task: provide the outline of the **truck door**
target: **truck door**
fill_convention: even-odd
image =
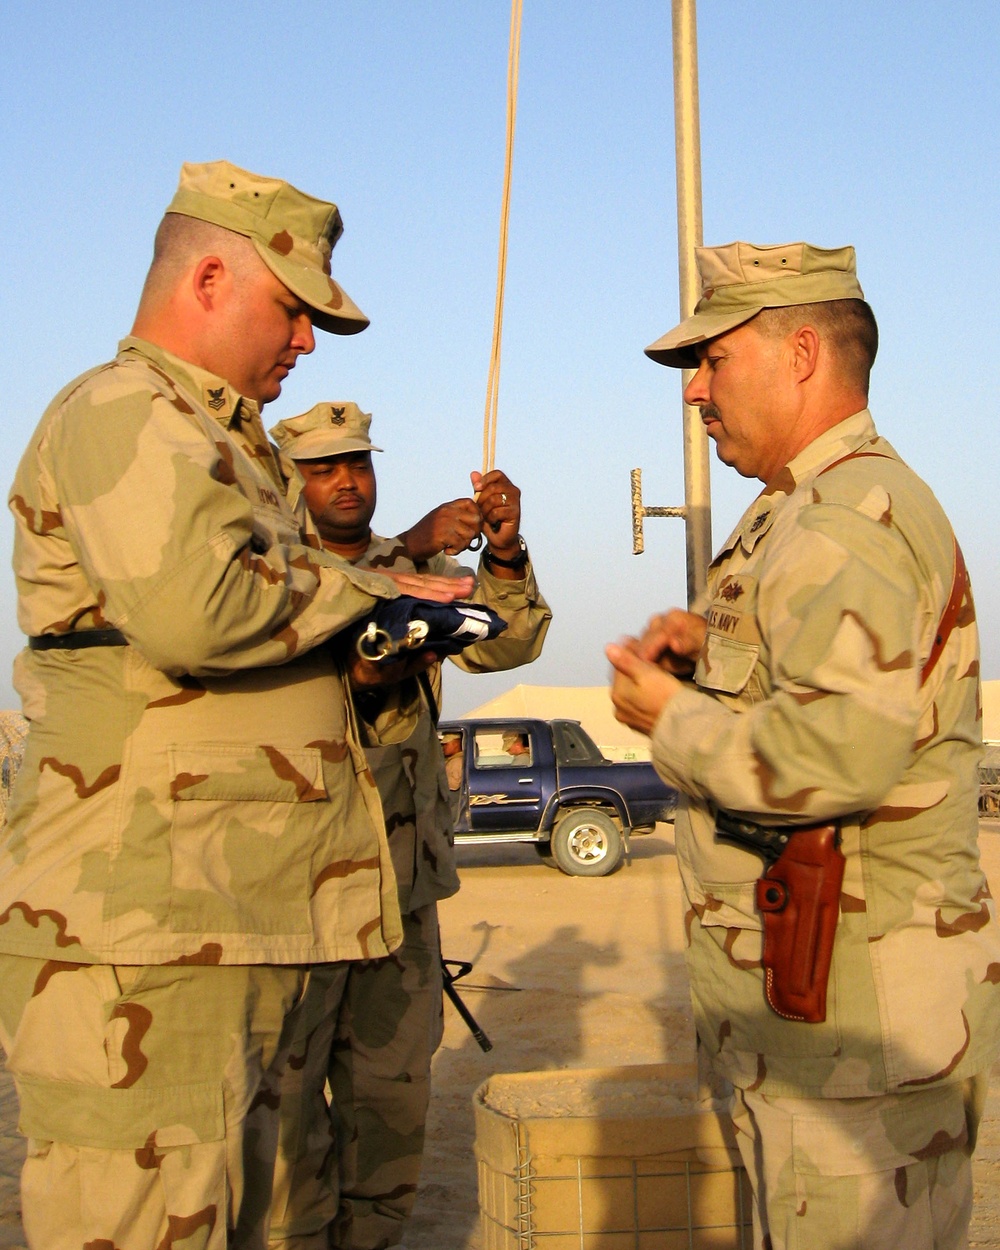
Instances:
[[[473,731],[473,751],[469,774],[469,816],[472,831],[495,832],[532,830],[538,827],[542,808],[542,771],[532,749],[532,738],[526,727],[522,729],[506,726],[478,727]]]

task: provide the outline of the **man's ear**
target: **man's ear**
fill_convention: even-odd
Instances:
[[[821,340],[817,331],[810,324],[805,324],[788,336],[792,367],[798,381],[806,381],[815,371],[818,364]]]
[[[229,276],[224,263],[219,257],[210,255],[202,258],[198,263],[193,272],[191,280],[194,297],[204,311],[209,312],[217,305],[225,283]]]

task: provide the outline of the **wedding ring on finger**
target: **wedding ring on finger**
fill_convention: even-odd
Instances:
[[[504,506],[507,502],[507,497],[506,493],[501,493],[501,501]]]

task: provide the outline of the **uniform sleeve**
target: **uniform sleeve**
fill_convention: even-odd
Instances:
[[[667,705],[653,732],[653,758],[659,774],[684,791],[729,810],[767,816],[792,823],[873,810],[901,777],[912,755],[920,713],[919,675],[922,631],[938,618],[919,577],[913,555],[898,534],[882,523],[838,505],[815,505],[800,511],[786,527],[775,525],[758,589],[757,617],[761,635],[761,658],[771,675],[770,687],[749,710],[737,712],[698,688],[686,686]]]
[[[369,610],[377,597],[396,597],[396,589],[389,581],[303,544],[292,515],[277,496],[253,503],[238,483],[228,442],[212,443],[183,400],[120,383],[106,396],[91,388],[76,397],[55,417],[38,451],[51,487],[51,503],[67,542],[96,594],[104,617],[123,632],[154,666],[170,674],[220,675],[239,669],[280,664],[324,641]]]
[[[449,659],[463,670],[473,673],[505,671],[530,663],[540,655],[551,618],[551,610],[539,591],[530,562],[525,569],[525,578],[517,580],[503,580],[495,577],[480,563],[476,588],[470,599],[497,612],[507,624],[506,630],[496,639],[471,645]],[[456,575],[463,570],[459,563],[447,557],[438,557],[442,560],[441,573]]]

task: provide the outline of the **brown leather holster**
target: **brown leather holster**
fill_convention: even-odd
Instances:
[[[763,855],[767,867],[755,886],[755,900],[762,917],[763,941],[762,963],[767,1003],[776,1013],[790,1020],[818,1023],[826,1019],[826,995],[846,861],[840,849],[840,822],[790,828],[764,826],[721,810],[717,812],[717,836]]]
[[[756,884],[756,900],[763,922],[763,963],[766,1000],[773,1010],[786,1019],[818,1023],[826,1019],[826,999],[845,863],[841,849],[838,823],[801,827],[792,832],[782,853],[765,871]]]

